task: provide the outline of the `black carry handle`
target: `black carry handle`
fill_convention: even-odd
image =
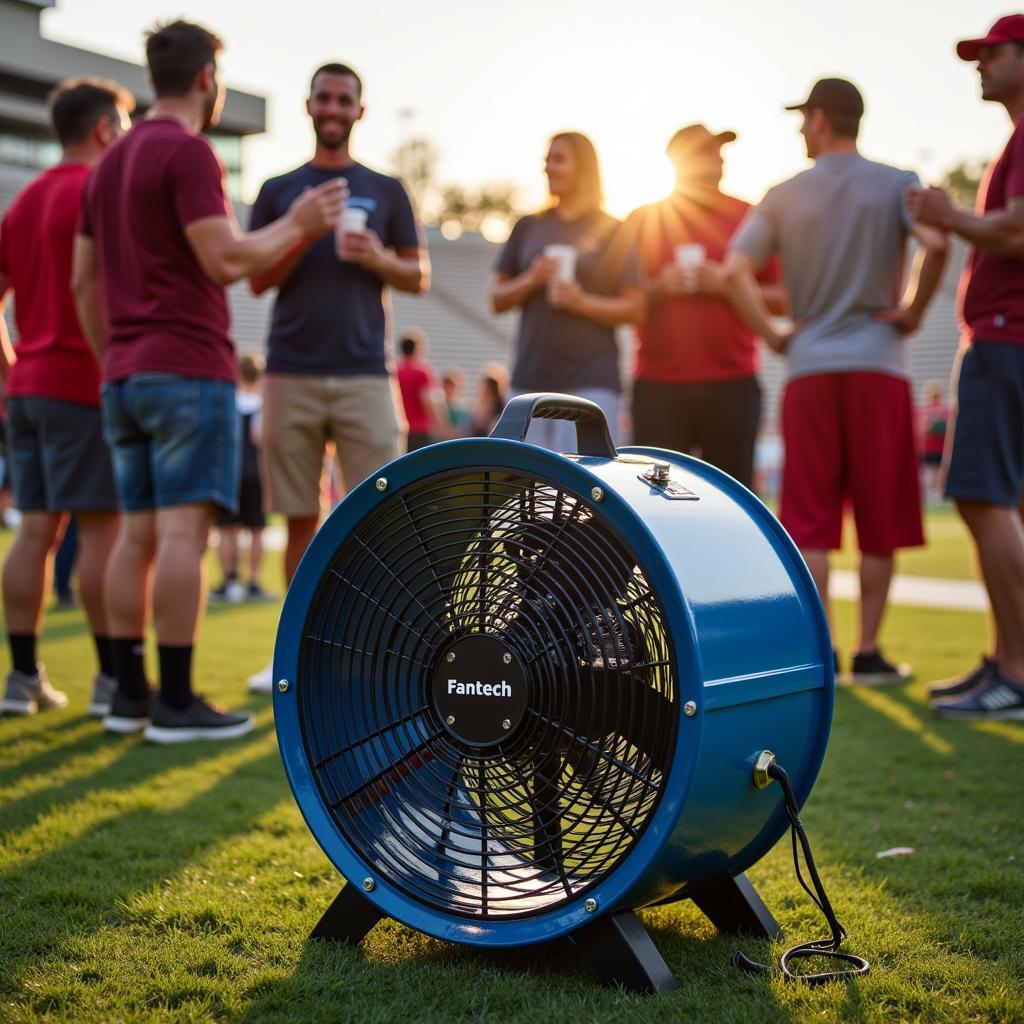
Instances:
[[[578,454],[613,459],[617,454],[603,410],[594,402],[572,395],[556,393],[528,393],[512,398],[505,407],[500,418],[491,432],[490,437],[524,441],[533,418],[568,420],[576,424]]]

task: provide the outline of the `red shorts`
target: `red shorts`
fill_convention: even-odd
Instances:
[[[888,554],[896,549],[924,544],[920,488],[911,390],[907,380],[876,372],[846,372],[802,377],[786,385],[782,411],[785,458],[782,483],[780,521],[801,549],[831,550],[841,547],[843,510],[847,500],[852,504],[861,553]]]

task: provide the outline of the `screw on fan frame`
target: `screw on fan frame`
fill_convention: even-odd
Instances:
[[[533,418],[567,420],[576,424],[578,455],[615,459],[616,451],[603,410],[595,403],[576,396],[553,393],[529,393],[512,398],[489,436],[523,442],[526,436]]]

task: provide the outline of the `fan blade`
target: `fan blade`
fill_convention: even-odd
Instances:
[[[534,857],[537,865],[545,868],[549,865],[564,878],[563,854],[561,838],[560,791],[558,784],[559,769],[557,755],[550,754],[542,760],[535,761],[530,799],[533,824]],[[552,766],[552,756],[557,764]]]

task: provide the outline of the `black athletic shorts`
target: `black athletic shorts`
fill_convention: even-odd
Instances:
[[[957,398],[952,449],[945,487],[946,497],[984,502],[1013,508],[1018,506],[1024,494],[1024,345],[1001,342],[978,341],[962,351],[958,367],[954,367],[955,391]]]
[[[266,527],[266,518],[264,510],[261,482],[259,476],[243,476],[240,483],[238,513],[222,517],[217,520],[217,526],[239,526],[252,530],[260,530]]]
[[[110,451],[104,438],[100,408],[49,398],[10,395],[7,400],[7,457],[11,475],[16,507],[23,512],[42,511],[115,511],[118,504]]]
[[[757,377],[745,377],[733,380],[695,383],[664,382],[639,379],[634,382],[632,404],[633,438],[636,445],[660,447],[697,456],[727,473],[748,488],[752,488],[755,446],[761,413],[761,390]]]

